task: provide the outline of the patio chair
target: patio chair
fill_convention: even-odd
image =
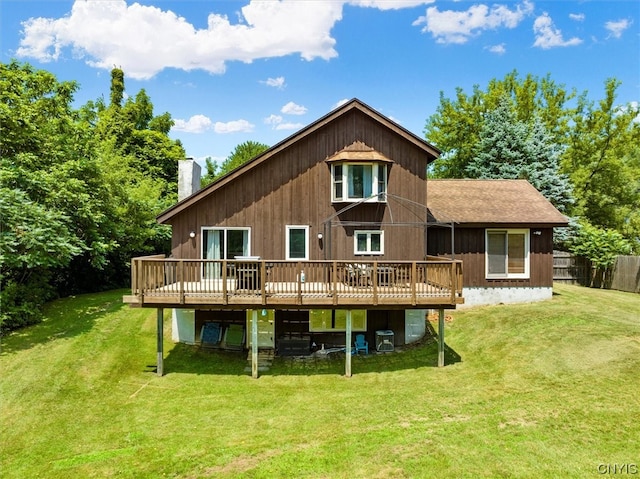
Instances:
[[[354,287],[365,287],[370,285],[370,280],[371,272],[370,267],[366,264],[353,263],[346,265],[346,280],[348,285]]]
[[[217,345],[220,341],[222,331],[220,323],[207,322],[201,327],[200,344],[202,346],[208,345],[211,346]]]
[[[356,334],[355,345],[355,352],[357,355],[360,351],[364,351],[366,355],[367,353],[368,355],[368,343],[365,339],[365,336],[362,334],[358,334],[357,336]]]

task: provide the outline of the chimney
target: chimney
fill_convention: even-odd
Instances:
[[[201,167],[193,158],[186,158],[188,159],[178,161],[178,201],[181,201],[196,192],[200,189]]]

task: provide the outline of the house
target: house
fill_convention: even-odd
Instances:
[[[444,365],[444,311],[464,303],[463,287],[546,286],[547,275],[538,272],[537,256],[523,251],[525,274],[541,275],[544,285],[511,271],[518,239],[525,242],[523,248],[541,248],[545,262],[552,227],[561,223],[560,217],[538,218],[530,225],[521,222],[515,213],[500,221],[501,202],[513,200],[495,194],[491,208],[496,217],[482,216],[476,222],[465,212],[470,193],[495,188],[486,182],[450,183],[427,180],[427,166],[440,155],[436,148],[355,98],[343,105],[208,186],[183,199],[158,217],[158,221],[172,226],[172,257],[156,256],[132,259],[132,293],[123,300],[136,306],[158,309],[158,372],[162,375],[162,309],[172,308],[174,340],[251,350],[253,376],[257,377],[258,348],[274,349],[280,354],[308,354],[316,348],[351,352],[355,335],[363,335],[371,350],[388,351],[421,338],[426,333],[425,316],[428,309],[439,310],[439,365]],[[463,282],[463,260],[469,260],[473,268],[480,268],[487,237],[489,273],[471,270],[472,283]],[[508,251],[507,277],[494,277],[500,256],[499,237]],[[540,239],[522,239],[532,227],[544,232]],[[516,182],[517,188],[531,192],[527,197],[542,203],[525,182]],[[351,354],[345,354],[345,374],[351,376]],[[459,199],[452,190],[457,188],[465,191]]]
[[[428,254],[433,255],[452,255],[463,261],[464,269],[462,293],[465,299],[464,307],[489,304],[527,302],[550,299],[552,295],[553,275],[553,227],[566,227],[569,221],[547,199],[525,180],[494,179],[488,180],[428,180],[427,205],[431,214],[442,222],[446,219],[455,223],[455,237],[453,242],[450,232],[440,229],[430,231],[428,242]]]

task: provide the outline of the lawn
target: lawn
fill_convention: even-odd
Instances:
[[[553,300],[534,304],[486,307],[454,312],[446,327],[447,367],[437,369],[437,346],[432,339],[395,353],[353,358],[353,377],[345,379],[343,360],[304,361],[281,358],[256,381],[246,371],[246,354],[212,352],[170,342],[170,320],[165,321],[165,377],[155,376],[155,310],[131,309],[120,302],[124,290],[70,298],[50,303],[43,323],[4,338],[0,358],[0,476],[4,478],[104,478],[113,477],[136,478],[344,478],[511,477],[518,478],[601,477],[621,468],[640,476],[640,295],[556,284]]]

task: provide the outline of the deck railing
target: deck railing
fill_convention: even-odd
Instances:
[[[340,261],[200,260],[174,259],[157,255],[132,259],[132,294],[123,299],[129,303],[149,306],[163,304],[186,305],[259,306],[352,306],[453,305],[462,303],[462,261],[429,258],[425,261],[386,262],[382,261]]]

